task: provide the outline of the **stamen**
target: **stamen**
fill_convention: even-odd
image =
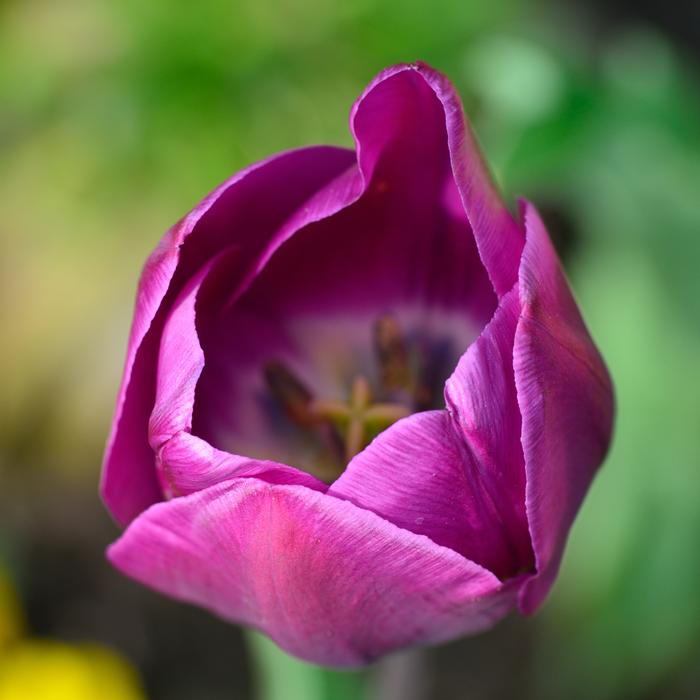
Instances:
[[[383,315],[374,324],[374,348],[379,368],[380,384],[384,394],[391,399],[410,403],[415,410],[426,410],[432,406],[434,397],[426,373],[428,369],[430,352],[419,340],[407,341],[396,318],[391,315]]]
[[[317,421],[316,416],[310,409],[312,398],[311,393],[301,381],[282,363],[275,361],[270,361],[264,367],[264,374],[266,382],[271,392],[288,417],[298,426],[309,427]]]
[[[353,382],[348,403],[329,401],[313,401],[309,409],[320,418],[329,419],[345,433],[345,456],[348,461],[364,448],[370,437],[382,431],[398,420],[410,414],[409,410],[400,404],[384,403],[372,404],[372,397],[370,385],[364,376],[358,375]]]
[[[354,379],[350,396],[349,415],[350,419],[347,428],[345,438],[345,453],[348,460],[361,451],[365,444],[366,429],[365,422],[365,413],[371,401],[371,392],[369,384],[366,378],[360,375]]]
[[[371,389],[368,381],[363,375],[357,375],[354,380],[352,386],[350,398],[350,409],[358,414],[363,413],[370,403],[371,399]]]
[[[384,390],[389,391],[409,386],[410,381],[410,373],[408,353],[405,340],[397,321],[392,315],[384,315],[377,320],[374,326],[374,348],[379,368],[381,385]]]
[[[318,399],[283,363],[272,361],[264,366],[265,379],[270,391],[288,418],[321,448],[321,453],[314,458],[311,471],[328,482],[336,479],[350,460],[363,449],[374,437],[394,423],[415,411],[430,408],[432,404],[428,357],[430,353],[415,339],[408,344],[397,321],[392,315],[384,315],[377,320],[373,329],[373,342],[378,371],[378,395],[382,400],[375,403],[371,385],[364,375],[355,375],[346,401]]]
[[[376,428],[383,429],[391,425],[402,418],[406,417],[412,413],[408,408],[400,404],[382,403],[372,405],[366,410],[365,415],[366,422]]]
[[[334,480],[342,470],[344,454],[344,444],[333,422],[324,415],[314,410],[314,400],[312,394],[299,378],[294,375],[288,367],[277,361],[270,361],[264,367],[264,376],[270,391],[289,419],[300,428],[314,436],[324,446],[331,463],[340,465],[340,469],[335,469],[327,464],[327,459],[324,464],[320,463],[312,470],[318,477],[330,482]]]

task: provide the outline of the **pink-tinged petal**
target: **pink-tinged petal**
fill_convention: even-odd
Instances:
[[[438,642],[487,627],[508,612],[514,601],[514,586],[505,587],[488,571],[424,537],[399,528],[368,511],[300,486],[274,486],[255,479],[232,480],[191,495],[158,504],[139,516],[109,551],[109,558],[122,572],[170,596],[206,607],[226,619],[258,627],[289,652],[319,664],[331,666],[358,666],[405,645]]]
[[[154,458],[148,443],[147,427],[155,392],[155,372],[161,328],[169,307],[189,278],[213,255],[227,246],[236,243],[241,249],[239,273],[242,277],[264,250],[270,238],[290,215],[324,184],[352,165],[354,158],[352,152],[332,147],[314,147],[277,155],[242,171],[220,186],[166,234],[144,267],[139,286],[123,375],[104,459],[100,491],[107,506],[119,522],[126,523],[161,496],[154,468]]]
[[[447,78],[423,63],[392,66],[379,74],[354,105],[351,115],[351,124],[358,143],[358,155],[360,166],[366,176],[376,168],[381,151],[394,136],[391,129],[396,122],[411,125],[404,128],[423,129],[423,124],[429,119],[430,110],[424,101],[420,104],[421,85],[427,83],[439,101],[443,111],[442,130],[446,131],[451,169],[482,260],[497,294],[501,296],[507,293],[517,280],[519,262],[524,241],[522,232],[502,201],[485,164],[476,140],[466,119],[460,98]],[[385,101],[393,106],[392,118],[383,129],[379,119],[385,115],[368,108],[367,104],[377,91],[387,94]],[[425,153],[438,150],[429,133],[425,143]],[[423,163],[414,161],[412,168],[421,168]]]
[[[494,317],[463,356],[445,386],[446,401],[475,464],[480,484],[512,548],[515,570],[531,570],[533,565],[533,555],[525,508],[525,468],[521,440],[521,419],[516,390],[512,356],[519,309],[518,289],[514,288],[503,297]]]
[[[491,478],[489,474],[480,473],[480,467],[466,442],[462,440],[449,413],[443,410],[415,414],[399,421],[383,432],[364,450],[354,457],[343,474],[328,490],[329,495],[349,500],[358,506],[372,511],[401,528],[425,535],[437,544],[448,547],[504,579],[514,576],[521,567],[513,542],[489,491]]]
[[[569,529],[596,470],[605,457],[611,436],[614,407],[612,384],[605,366],[586,329],[542,221],[532,205],[524,202],[522,206],[526,232],[526,243],[521,264],[519,288],[521,312],[515,337],[514,366],[518,398],[522,417],[522,439],[526,468],[526,508],[535,556],[537,575],[524,585],[520,598],[520,609],[527,613],[533,611],[545,597],[557,573]]]
[[[202,439],[187,432],[179,432],[161,445],[156,454],[156,464],[166,496],[181,496],[205,489],[235,477],[255,477],[270,484],[291,484],[302,485],[310,489],[325,492],[328,486],[310,474],[285,464],[268,460],[259,460],[218,450]]]

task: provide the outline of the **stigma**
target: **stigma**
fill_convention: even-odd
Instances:
[[[417,411],[430,409],[436,398],[427,380],[430,374],[430,358],[425,343],[407,339],[395,317],[384,314],[376,320],[372,329],[372,354],[374,366],[371,373],[357,372],[345,388],[345,396],[341,400],[315,396],[308,386],[283,362],[274,359],[264,364],[263,371],[267,391],[279,409],[284,420],[307,439],[316,443],[318,457],[315,464],[305,468],[319,478],[330,483],[338,477],[352,458],[366,447],[373,438],[399,420]]]

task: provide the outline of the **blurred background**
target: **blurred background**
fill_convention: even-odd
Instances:
[[[700,109],[699,91],[700,3],[669,0],[537,1],[303,0],[176,3],[163,0],[1,0],[0,7],[0,358],[3,368],[0,408],[0,700],[212,700],[253,697],[255,680],[240,631],[198,610],[166,600],[122,578],[103,561],[103,549],[118,533],[97,497],[98,471],[120,375],[139,269],[164,230],[232,172],[275,151],[313,143],[351,144],[346,121],[350,104],[375,73],[388,64],[421,58],[448,74],[457,85],[500,185],[510,201],[522,194],[540,204],[593,334],[609,364],[618,392],[618,420],[614,448],[576,522],[559,581],[542,612],[532,619],[512,618],[485,634],[428,651],[421,662],[428,699],[497,698],[698,699],[700,690]]]

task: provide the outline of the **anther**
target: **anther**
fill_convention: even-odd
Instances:
[[[355,375],[346,401],[316,399],[305,385],[289,368],[279,361],[270,361],[264,367],[264,377],[269,390],[290,421],[325,446],[326,454],[338,465],[339,470],[366,446],[372,438],[397,421],[409,415],[411,411],[406,405],[394,402],[374,402],[373,393],[368,379],[362,375]],[[379,364],[383,393],[389,393],[393,390],[411,390],[411,377],[407,348],[397,322],[390,315],[379,319],[375,326],[375,349]]]
[[[277,361],[270,361],[264,367],[264,375],[268,388],[288,417],[296,424],[303,427],[310,427],[318,420],[310,408],[312,401],[312,395],[306,387],[285,365]]]
[[[373,329],[374,349],[378,364],[381,384],[384,389],[388,391],[407,387],[410,382],[410,373],[408,353],[405,340],[398,323],[392,315],[383,315],[376,321]]]

